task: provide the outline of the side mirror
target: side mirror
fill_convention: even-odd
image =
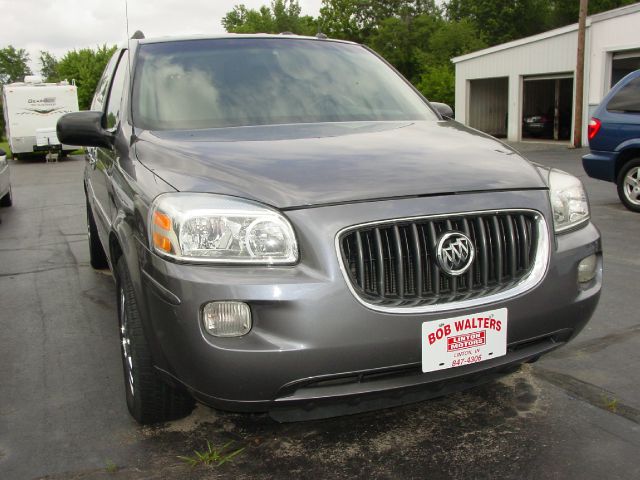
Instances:
[[[2,149],[0,147],[0,157],[6,156],[6,152]]]
[[[451,107],[448,105],[444,103],[436,102],[430,102],[431,104],[442,117],[446,119],[453,119],[455,118],[454,113]]]
[[[96,147],[111,148],[113,144],[113,134],[107,131],[103,127],[103,113],[98,111],[80,111],[66,114],[59,118],[56,129],[58,138],[62,144],[83,146],[84,147]]]

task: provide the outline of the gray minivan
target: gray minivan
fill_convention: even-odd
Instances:
[[[114,54],[98,86],[91,111],[68,114],[57,123],[62,143],[89,146],[84,180],[91,264],[97,268],[110,267],[115,278],[127,404],[135,419],[143,423],[163,421],[189,413],[195,399],[218,408],[237,411],[269,411],[275,419],[318,418],[422,400],[486,381],[564,345],[584,327],[598,303],[602,279],[601,235],[590,220],[588,199],[580,181],[571,175],[531,164],[507,145],[449,119],[449,107],[430,103],[386,62],[364,46],[342,41],[287,35],[226,35],[133,40]]]

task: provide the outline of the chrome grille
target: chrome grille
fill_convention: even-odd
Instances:
[[[522,283],[529,275],[535,262],[541,233],[539,225],[545,221],[537,212],[508,210],[388,221],[350,228],[339,236],[338,241],[343,267],[355,294],[368,304],[385,307],[414,307],[443,304],[487,297],[510,289]],[[442,272],[436,260],[436,246],[440,237],[446,233],[455,231],[462,232],[470,238],[475,248],[476,254],[469,270],[460,276],[453,276]]]

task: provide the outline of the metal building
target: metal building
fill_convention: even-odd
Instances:
[[[472,127],[509,140],[544,139],[572,142],[573,130],[578,23],[464,55],[452,59],[456,72],[455,96],[456,102],[455,110],[456,120]],[[640,2],[627,6],[587,17],[585,56],[585,78],[583,108],[583,132],[587,131],[586,126],[591,113],[611,87],[626,74],[640,68]],[[582,142],[587,145],[586,132]]]

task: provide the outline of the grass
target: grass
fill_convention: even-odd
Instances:
[[[0,149],[2,149],[6,152],[7,156],[8,159],[12,157],[11,154],[10,147],[9,149],[9,144],[6,142],[0,142]]]
[[[207,449],[201,452],[194,449],[194,456],[179,456],[178,458],[193,467],[194,467],[200,464],[220,466],[231,460],[245,450],[245,447],[233,451],[227,450],[234,442],[232,440],[219,449],[213,447],[211,443],[207,440]]]
[[[10,148],[8,142],[4,141],[0,141],[0,149],[2,149],[6,152],[7,156],[8,159],[12,158],[12,156]],[[84,149],[80,148],[69,153],[71,155],[79,155],[84,154]]]

